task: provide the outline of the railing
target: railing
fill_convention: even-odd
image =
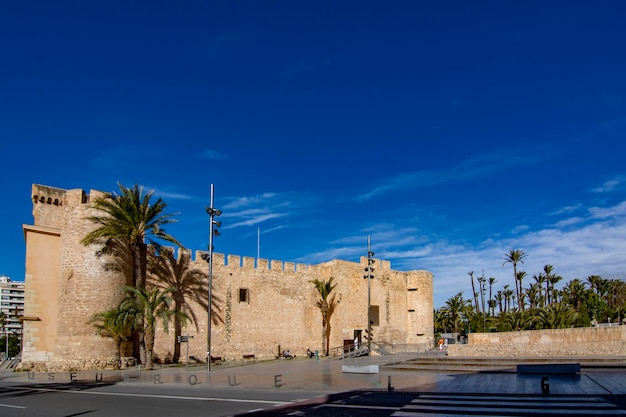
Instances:
[[[428,353],[433,347],[430,343],[410,344],[394,344],[382,341],[378,342],[371,342],[371,351],[381,355],[391,355],[401,353]],[[329,356],[338,356],[342,358],[348,358],[362,356],[368,353],[367,343],[363,342],[358,345],[353,344],[331,348],[329,352]]]

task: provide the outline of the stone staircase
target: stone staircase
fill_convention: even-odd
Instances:
[[[517,372],[517,364],[538,364],[579,363],[582,371],[591,371],[595,369],[626,369],[626,356],[604,357],[589,356],[531,357],[450,357],[443,353],[436,352],[436,354],[431,353],[416,355],[414,358],[400,362],[384,364],[381,369],[408,371],[464,372]]]

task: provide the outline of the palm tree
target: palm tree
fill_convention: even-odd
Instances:
[[[452,322],[454,333],[458,333],[458,327],[462,312],[464,308],[469,304],[468,301],[463,298],[463,293],[459,291],[455,296],[451,297],[445,302],[445,306],[444,308],[449,318],[449,321]]]
[[[511,310],[513,311],[508,311],[501,315],[499,322],[500,329],[504,331],[515,331],[526,330],[531,328],[533,324],[533,317],[529,314],[529,310]],[[513,292],[512,290],[509,291]]]
[[[475,307],[477,313],[479,310],[478,295],[475,290],[474,276],[474,272],[472,271],[471,270],[468,274],[471,278],[472,292],[474,300]]]
[[[523,289],[523,280],[527,274],[525,271],[518,271],[516,275],[516,280],[519,286],[518,301],[519,299],[519,306],[521,310],[524,310],[525,306],[525,295]]]
[[[563,289],[563,297],[565,302],[571,305],[574,309],[578,311],[584,298],[585,289],[583,283],[580,279],[576,278],[566,283]]]
[[[325,353],[328,357],[330,349],[330,337],[331,329],[330,320],[338,304],[334,293],[330,299],[328,298],[330,294],[337,285],[332,283],[335,278],[331,277],[326,281],[317,279],[309,281],[314,285],[320,296],[320,300],[319,298],[315,305],[319,308],[322,315],[322,345],[325,346]]]
[[[539,305],[540,300],[539,302],[540,297],[539,294],[541,294],[541,288],[537,283],[533,283],[526,289],[525,293],[528,298],[529,302],[529,305],[531,309],[537,308]]]
[[[434,310],[434,328],[435,332],[442,332],[447,333],[448,331],[453,325],[450,320],[450,317],[445,307],[441,307],[441,308]]]
[[[516,287],[515,292],[519,301],[519,296],[521,292],[521,288],[518,288],[517,269],[517,263],[523,263],[523,259],[527,256],[526,255],[523,250],[519,249],[514,249],[509,252],[505,257],[505,261],[503,264],[509,263],[513,264],[514,274],[514,279]]]
[[[89,323],[95,327],[99,335],[113,339],[116,348],[115,357],[116,366],[123,368],[124,364],[121,359],[122,357],[122,343],[128,340],[128,336],[130,335],[130,328],[129,324],[120,319],[120,311],[115,308],[93,315]]]
[[[562,303],[554,303],[544,308],[539,310],[537,316],[537,323],[544,329],[559,329],[568,328],[572,326],[576,320],[578,313],[569,305]]]
[[[169,322],[174,315],[178,314],[184,322],[187,318],[185,314],[180,312],[176,312],[170,308],[173,302],[170,294],[176,290],[172,288],[164,290],[157,287],[149,289],[145,289],[141,287],[125,287],[126,296],[119,305],[119,319],[125,325],[134,328],[139,328],[143,330],[146,353],[146,360],[145,365],[147,369],[153,369],[153,352],[156,330],[156,325],[160,319],[164,332],[168,332]]]
[[[488,278],[489,288],[489,305],[491,312],[491,316],[495,316],[495,311],[494,311],[496,303],[492,296],[492,289],[497,280],[493,277]]]
[[[166,203],[160,197],[156,202],[151,203],[153,192],[143,194],[143,188],[136,184],[131,188],[127,188],[119,182],[120,195],[112,193],[96,199],[93,204],[93,208],[99,213],[86,218],[98,226],[84,237],[81,242],[86,246],[96,244],[105,248],[113,246],[120,250],[129,250],[132,257],[133,267],[132,286],[145,287],[146,283],[147,259],[147,244],[158,245],[157,239],[167,241],[182,247],[181,243],[164,231],[163,226],[174,222],[173,214],[165,214]]]
[[[515,294],[513,290],[511,289],[510,289],[509,285],[505,285],[504,288],[505,308],[505,313],[507,310],[508,312],[511,307],[512,303],[512,299],[513,299]]]
[[[534,279],[537,286],[537,300],[536,305],[537,307],[541,307],[545,306],[545,298],[543,292],[543,285],[546,280],[546,276],[542,273],[538,273],[540,274],[534,274],[532,278]]]
[[[499,314],[500,314],[504,311],[503,310],[504,292],[502,290],[498,290],[497,294],[496,292],[495,301],[497,302],[499,310]]]
[[[185,250],[181,251],[177,259],[174,252],[169,248],[162,248],[157,252],[155,247],[149,246],[148,281],[151,285],[164,289],[173,288],[172,297],[174,304],[174,311],[183,313],[189,317],[198,331],[198,320],[195,312],[190,305],[190,301],[196,302],[205,313],[208,308],[207,296],[208,286],[208,277],[206,273],[196,268],[192,268],[190,252]],[[180,344],[177,338],[182,335],[182,321],[180,315],[174,315],[174,347],[172,359],[173,363],[178,363],[180,356]],[[224,321],[221,316],[221,301],[218,296],[212,295],[212,312],[211,317],[214,325]]]
[[[175,238],[165,232],[163,226],[174,222],[173,215],[165,213],[166,203],[160,198],[155,202],[151,203],[152,193],[143,194],[143,188],[136,184],[131,188],[127,188],[119,182],[120,195],[109,193],[96,199],[93,203],[93,208],[97,213],[86,218],[98,226],[87,234],[80,242],[86,246],[91,245],[100,245],[95,255],[99,256],[104,254],[113,255],[114,261],[104,267],[124,271],[128,285],[142,288],[146,286],[147,264],[147,244],[158,246],[157,239],[167,241],[183,247]],[[133,356],[138,356],[141,362],[145,362],[145,348],[141,331],[133,335]]]
[[[597,275],[592,275],[587,277],[587,283],[590,289],[594,292],[599,296],[600,296],[600,291],[602,279],[602,277]]]
[[[547,305],[558,302],[557,298],[558,294],[558,290],[555,289],[555,285],[562,280],[561,276],[554,274],[554,266],[549,264],[544,266],[545,279],[546,283],[546,291]]]

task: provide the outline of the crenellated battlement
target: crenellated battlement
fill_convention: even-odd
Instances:
[[[253,257],[234,255],[227,255],[213,252],[213,266],[229,268],[247,271],[278,271],[290,273],[293,272],[304,272],[313,266],[308,264],[277,260],[271,260],[260,258],[258,259]],[[198,262],[204,262],[204,258],[208,255],[208,251],[203,251],[197,250],[192,261]]]

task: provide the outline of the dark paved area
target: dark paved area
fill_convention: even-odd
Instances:
[[[209,373],[205,367],[165,368],[149,371],[133,369],[118,371],[95,371],[68,373],[0,373],[0,379],[13,385],[81,382],[100,386],[104,384],[134,386],[154,391],[184,386],[192,391],[191,396],[206,396],[207,392],[218,391],[222,394],[253,391],[262,394],[299,393],[296,401],[288,400],[278,404],[268,404],[254,411],[238,415],[257,416],[361,416],[386,417],[483,415],[488,416],[565,415],[588,416],[617,415],[626,414],[626,366],[594,360],[594,366],[573,374],[524,374],[513,371],[510,365],[499,370],[477,371],[470,365],[464,371],[459,359],[455,358],[454,372],[442,366],[439,371],[414,369],[404,364],[411,362],[414,355],[398,354],[389,356],[343,360],[327,359],[320,360],[306,359],[250,363],[240,366],[213,367]],[[378,366],[378,373],[368,373],[372,366]],[[522,364],[531,358],[516,358]],[[348,369],[358,372],[344,372]],[[567,359],[572,363],[576,358]]]

